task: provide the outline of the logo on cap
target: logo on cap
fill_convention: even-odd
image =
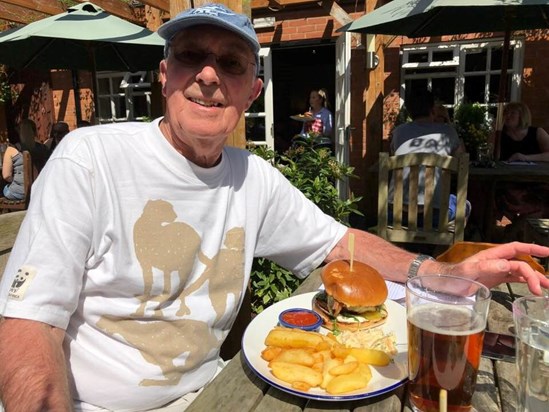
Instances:
[[[204,14],[214,16],[216,17],[221,15],[234,16],[235,14],[228,9],[222,6],[214,4],[210,4],[212,5],[207,5],[200,8],[193,9],[188,13],[193,15],[198,14]]]

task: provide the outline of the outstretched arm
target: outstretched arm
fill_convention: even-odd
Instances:
[[[463,277],[478,281],[491,288],[502,283],[511,282],[527,283],[531,292],[537,295],[542,295],[542,288],[549,289],[549,279],[543,274],[532,269],[527,263],[512,259],[518,255],[525,254],[540,257],[549,256],[549,248],[539,245],[514,242],[496,246],[482,251],[456,264],[449,264],[433,261],[426,261],[420,266],[419,274],[445,274]],[[355,233],[355,250],[354,255],[356,259],[377,269],[384,278],[398,282],[405,282],[410,264],[417,255],[397,247],[375,235],[355,229],[349,229],[347,233],[334,248],[328,256],[327,261],[338,259],[349,259],[348,242],[349,233]]]
[[[13,412],[34,412],[47,411],[64,412],[73,410],[73,404],[69,389],[65,358],[62,347],[65,331],[40,322],[24,319],[0,318],[0,377],[0,398],[6,411]]]

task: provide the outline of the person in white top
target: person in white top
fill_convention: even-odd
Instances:
[[[416,255],[396,247],[371,234],[345,227],[323,213],[266,161],[246,151],[225,146],[227,138],[263,87],[258,75],[259,43],[249,19],[217,3],[182,12],[158,30],[166,42],[165,59],[160,62],[160,79],[166,102],[165,116],[150,123],[114,124],[77,129],[66,136],[56,149],[33,187],[32,199],[2,279],[0,290],[0,397],[7,411],[127,411],[166,410],[209,382],[216,372],[220,347],[234,321],[248,282],[253,258],[262,255],[304,277],[323,262],[350,258],[347,247],[349,232],[356,235],[355,259],[376,267],[387,279],[404,282],[411,265],[422,273],[450,273],[479,280],[491,287],[505,281],[527,282],[534,293],[540,294],[549,281],[524,263],[507,260],[520,253],[548,256],[548,247],[515,243],[485,251],[464,262],[451,267],[428,259],[420,266]]]

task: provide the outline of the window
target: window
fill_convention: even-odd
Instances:
[[[122,72],[102,72],[97,74],[98,111],[99,123],[109,123],[133,120],[144,120],[151,117],[151,87],[152,73],[143,71],[134,73]]]
[[[502,63],[502,53],[503,45],[501,40],[494,41],[447,43],[406,46],[402,48],[401,103],[417,88],[430,88],[438,99],[451,110],[454,106],[464,102],[471,103],[478,103],[486,107],[491,113],[495,113],[498,100],[499,85]],[[507,77],[508,81],[506,101],[519,100],[523,52],[523,40],[515,40],[511,42],[507,63]]]

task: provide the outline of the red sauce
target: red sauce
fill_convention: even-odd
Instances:
[[[282,315],[282,320],[289,324],[292,324],[298,326],[307,326],[315,324],[319,320],[314,314],[307,312],[295,311],[293,312],[289,312]]]

